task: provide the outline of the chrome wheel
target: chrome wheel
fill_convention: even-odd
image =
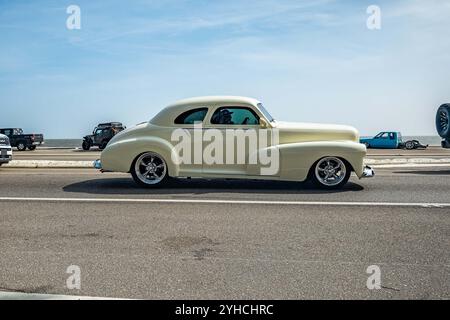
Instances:
[[[346,179],[347,171],[346,165],[341,159],[334,157],[326,157],[319,160],[315,168],[315,176],[318,182],[319,182],[325,186],[329,186],[330,187],[338,185]]]
[[[137,178],[143,183],[147,185],[154,185],[159,183],[166,177],[167,171],[167,167],[165,162],[163,158],[157,154],[152,152],[148,152],[143,154],[136,160],[134,168],[134,172]]]

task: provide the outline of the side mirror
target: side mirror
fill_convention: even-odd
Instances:
[[[266,129],[270,127],[268,123],[264,118],[260,118],[259,120],[260,124],[260,127],[264,129]]]

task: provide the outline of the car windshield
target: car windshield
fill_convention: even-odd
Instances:
[[[269,122],[273,122],[275,120],[265,108],[261,103],[258,103],[258,107],[265,117]]]

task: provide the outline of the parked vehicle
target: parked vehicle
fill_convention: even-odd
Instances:
[[[9,139],[7,136],[0,134],[0,166],[3,164],[5,164],[12,160],[12,150]]]
[[[11,146],[16,148],[20,151],[24,151],[28,148],[30,150],[35,150],[38,145],[44,144],[44,139],[43,134],[24,134],[22,128],[3,128],[5,129],[0,129],[0,133],[5,135],[9,138]]]
[[[353,170],[359,178],[374,176],[373,170],[362,163],[366,153],[366,147],[358,142],[358,130],[348,126],[279,122],[274,120],[259,101],[251,98],[221,96],[193,98],[180,101],[164,109],[151,120],[124,131],[112,139],[102,153],[100,159],[94,162],[94,166],[102,171],[129,172],[139,186],[150,187],[162,185],[170,177],[195,177],[257,179],[302,181],[309,179],[320,187],[327,189],[339,188],[346,184]],[[270,161],[252,161],[264,154],[271,155]],[[261,138],[266,134],[271,137],[271,143],[266,145],[266,138]],[[180,153],[178,148],[181,142],[186,148]],[[250,139],[257,139],[251,149]],[[226,137],[226,143],[220,141],[220,137]],[[203,142],[197,143],[198,139],[203,139]],[[216,158],[211,162],[210,156]],[[180,143],[180,134],[183,138]]]
[[[402,136],[400,132],[396,132],[390,131],[392,132],[381,132],[372,138],[361,138],[359,143],[365,144],[367,148],[395,149],[399,148],[404,149],[410,150],[417,149],[421,148],[422,149],[428,147],[428,145],[423,145],[417,140],[409,140],[405,142],[403,141]]]
[[[110,122],[108,123],[102,123],[97,126],[94,130],[92,135],[84,136],[82,146],[83,150],[89,150],[93,146],[98,146],[102,151],[108,143],[116,134],[125,129],[121,122]]]
[[[450,148],[450,103],[446,103],[448,104],[443,104],[438,108],[436,116],[436,126],[438,134],[444,139],[441,142],[442,147],[445,148]]]

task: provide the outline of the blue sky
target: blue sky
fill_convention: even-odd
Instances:
[[[0,0],[0,127],[23,127],[26,131],[42,132],[49,138],[78,138],[90,132],[97,123],[105,121],[121,121],[130,126],[149,119],[167,104],[182,98],[205,95],[243,95],[260,99],[276,119],[306,122],[340,123],[353,125],[364,135],[373,134],[381,130],[400,130],[405,135],[435,135],[434,116],[439,103],[450,102],[450,1],[420,0],[390,1],[232,0],[224,1],[186,0],[86,1],[16,1]],[[67,30],[66,25],[66,8],[73,3],[81,8],[81,30]],[[366,9],[373,3],[381,8],[381,30],[368,30]]]

